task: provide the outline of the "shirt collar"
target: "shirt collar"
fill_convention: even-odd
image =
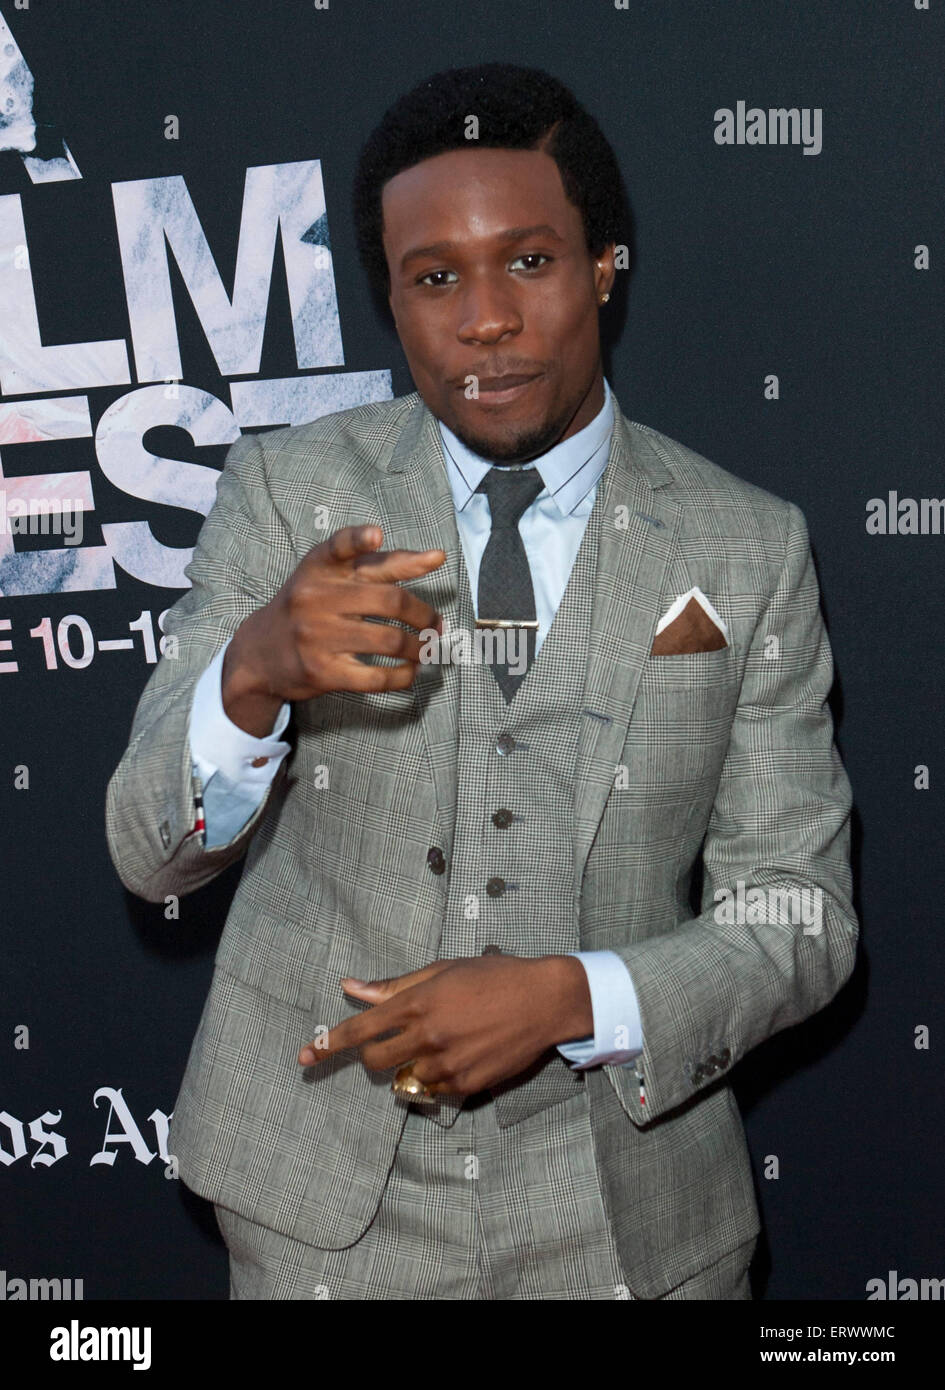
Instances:
[[[539,497],[550,493],[562,515],[570,515],[599,479],[609,458],[609,443],[614,423],[614,410],[611,388],[604,377],[605,402],[599,413],[581,430],[522,467],[537,467],[546,489]],[[456,508],[462,510],[492,465],[491,461],[469,450],[442,421],[438,420],[445,464]]]

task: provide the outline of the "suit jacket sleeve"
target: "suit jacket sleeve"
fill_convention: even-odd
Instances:
[[[669,931],[617,949],[632,975],[639,1000],[644,1048],[637,1064],[645,1079],[646,1101],[642,1106],[636,1070],[607,1068],[625,1110],[639,1127],[690,1099],[763,1040],[826,1006],[853,970],[858,924],[852,904],[849,860],[851,789],[833,739],[833,723],[826,701],[833,678],[832,654],[820,611],[819,593],[804,516],[790,503],[786,548],[778,581],[755,626],[717,793],[703,842],[704,882],[700,915]],[[721,911],[716,891],[736,892],[739,879],[746,894],[750,887],[791,891],[797,904],[821,902],[820,928],[810,930],[769,908],[766,922],[741,921]]]
[[[262,447],[257,437],[247,433],[231,446],[217,485],[217,497],[201,529],[191,562],[184,570],[192,585],[166,614],[164,632],[177,640],[177,654],[162,655],[141,695],[131,726],[128,746],[108,784],[106,796],[106,841],[122,884],[142,898],[160,903],[169,894],[186,895],[212,879],[244,853],[285,775],[285,759],[256,810],[234,836],[222,846],[204,848],[191,832],[194,824],[190,714],[196,685],[213,657],[246,617],[271,599],[299,563],[290,534],[269,493]]]

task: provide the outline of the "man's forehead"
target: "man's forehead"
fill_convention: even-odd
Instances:
[[[398,239],[409,239],[410,247],[443,252],[452,238],[461,238],[464,244],[476,239],[500,243],[531,235],[565,239],[577,210],[570,207],[555,162],[541,151],[462,150],[424,160],[385,182],[381,196],[385,235],[396,228]],[[530,156],[539,163],[488,159],[492,155]]]

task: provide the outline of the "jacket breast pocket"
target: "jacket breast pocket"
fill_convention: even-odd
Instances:
[[[730,645],[716,650],[667,655],[650,655],[643,668],[638,689],[637,705],[642,701],[644,710],[648,714],[652,711],[684,716],[688,713],[693,718],[711,718],[721,712],[731,715],[736,704],[740,679],[735,649]]]
[[[685,801],[699,783],[716,779],[727,747],[738,699],[740,676],[734,648],[728,646],[719,650],[649,657],[642,671],[623,753],[628,784],[657,799]]]
[[[641,677],[641,686],[661,688],[696,687],[720,688],[730,683],[735,676],[735,649],[731,644],[716,650],[657,655],[650,654],[645,663]]]

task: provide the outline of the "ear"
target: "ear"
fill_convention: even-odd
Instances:
[[[611,292],[616,276],[615,257],[616,243],[609,243],[595,260],[594,274],[595,294],[598,300],[602,294]]]

